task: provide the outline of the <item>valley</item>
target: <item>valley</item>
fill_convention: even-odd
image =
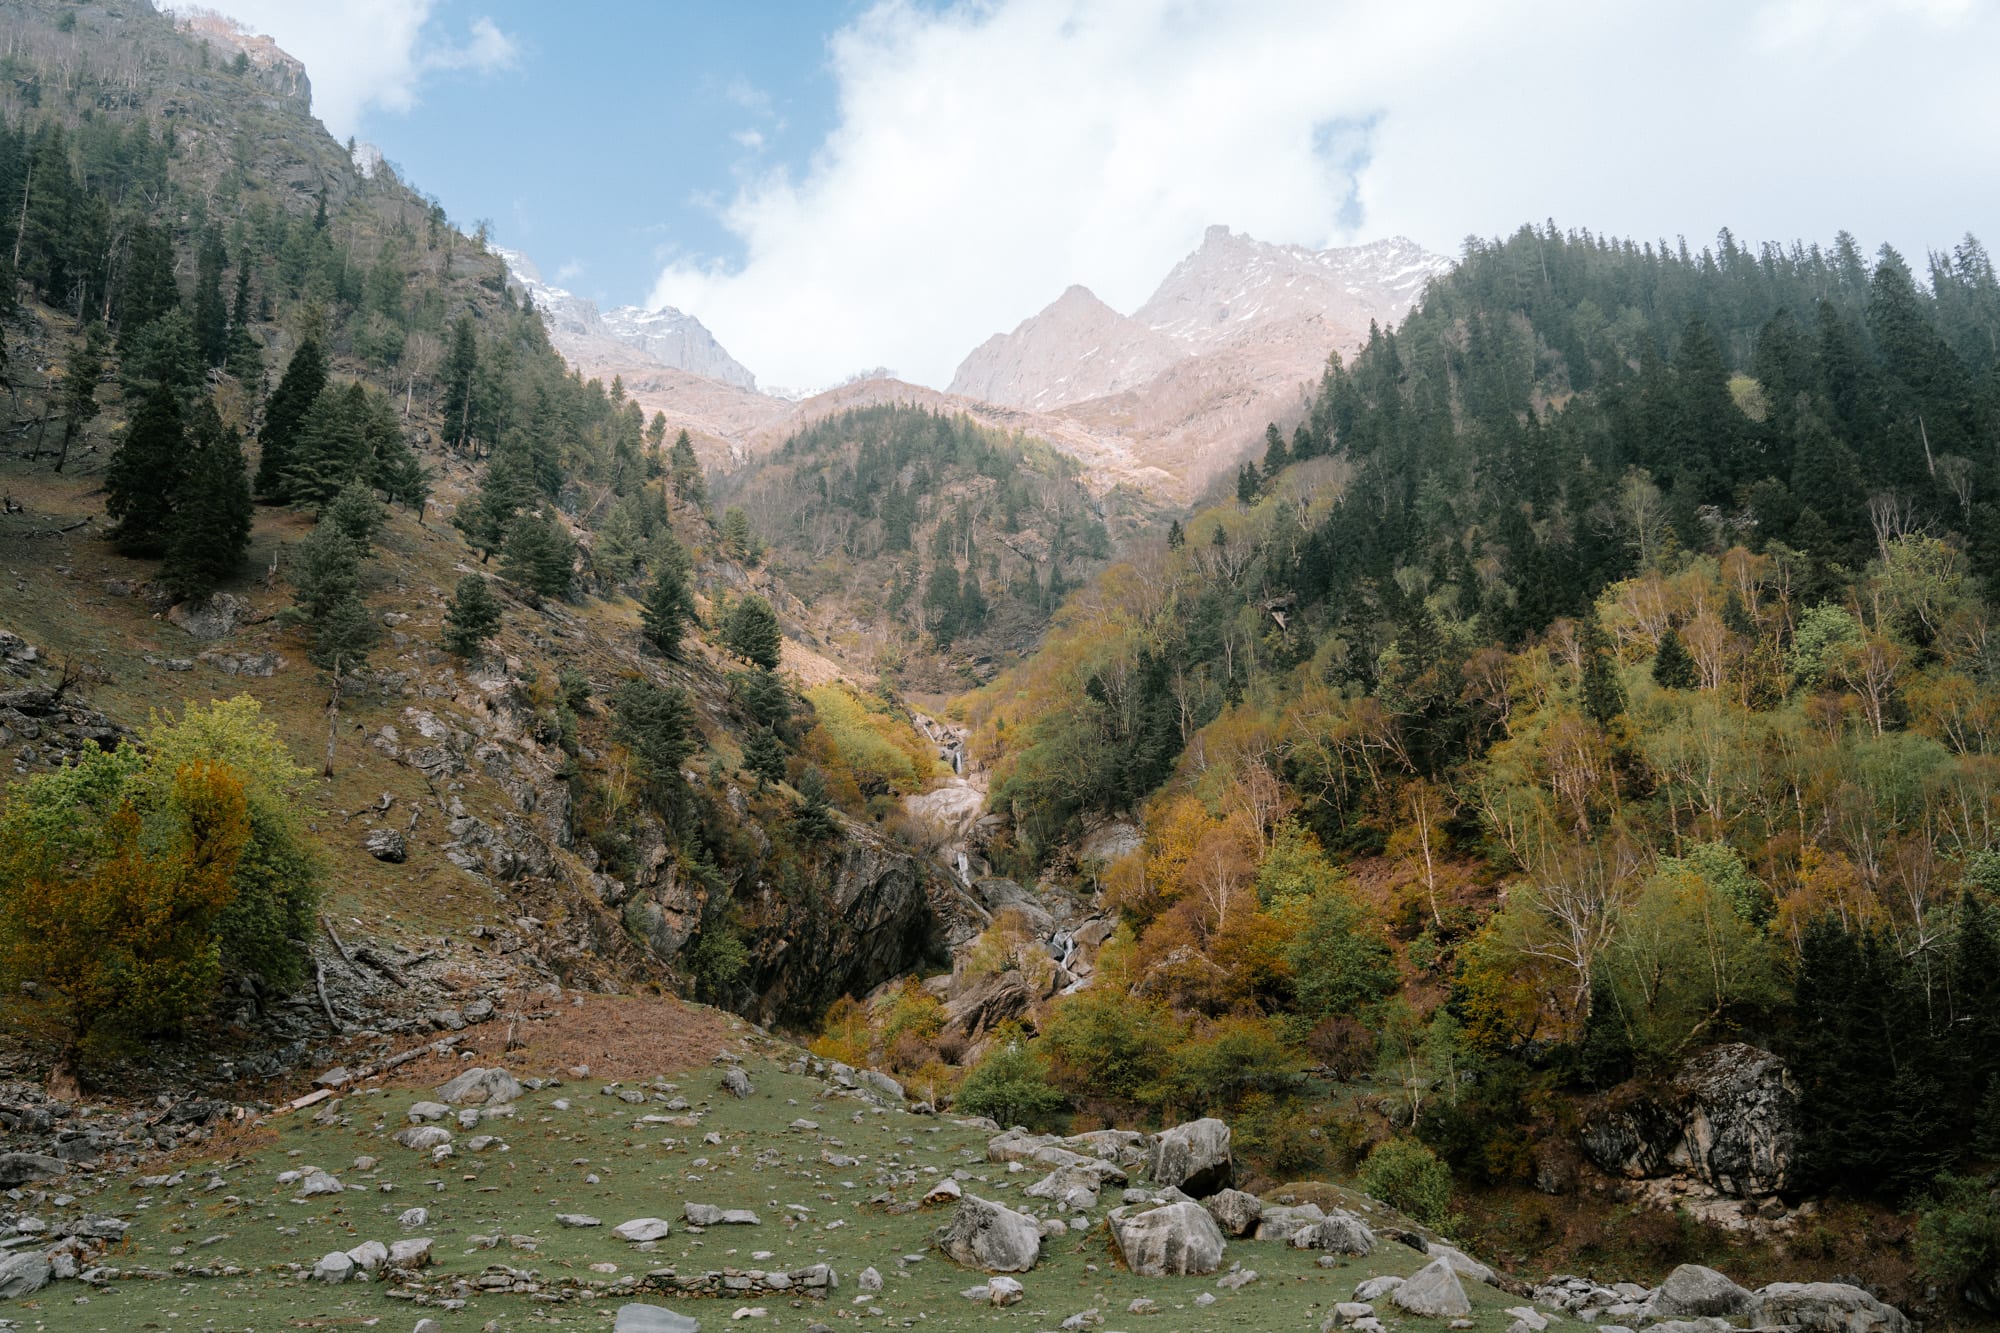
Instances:
[[[598,308],[321,125],[303,64],[232,22],[126,0],[3,0],[0,199],[20,201],[0,343],[0,1329],[463,1327],[1103,1328],[1858,1333],[1990,1327],[2000,1290],[2000,657],[1990,628],[2000,576],[2000,279],[1976,237],[1918,260],[1853,239],[1677,248],[1534,224],[1440,257],[1403,238],[1315,250],[1216,226],[1126,315],[1081,285],[967,352],[945,389],[870,372],[797,399],[772,393],[689,310]]]

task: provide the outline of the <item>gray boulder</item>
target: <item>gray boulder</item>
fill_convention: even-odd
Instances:
[[[248,604],[228,593],[217,593],[205,599],[178,602],[167,610],[167,619],[192,637],[200,639],[218,639],[231,635],[240,624],[245,622],[251,609]]]
[[[1284,1243],[1300,1228],[1315,1224],[1324,1219],[1326,1214],[1318,1205],[1310,1203],[1296,1206],[1265,1206],[1255,1231],[1255,1238],[1260,1241]]]
[[[0,1300],[15,1300],[32,1295],[48,1285],[53,1275],[52,1265],[42,1254],[30,1252],[0,1258]]]
[[[690,1225],[702,1227],[725,1225],[760,1225],[759,1219],[755,1211],[744,1209],[726,1209],[713,1205],[688,1202],[684,1206],[684,1218]]]
[[[1051,1172],[1023,1189],[1024,1196],[1064,1203],[1074,1210],[1094,1209],[1098,1204],[1100,1180],[1096,1173],[1071,1167],[1063,1167]]]
[[[988,1272],[1021,1272],[1031,1270],[1039,1256],[1041,1229],[1038,1220],[1028,1214],[1017,1212],[995,1202],[968,1195],[961,1199],[950,1223],[936,1232],[933,1243],[948,1257],[962,1266]]]
[[[1392,1275],[1383,1275],[1363,1280],[1355,1289],[1355,1301],[1369,1303],[1377,1301],[1392,1293],[1404,1283],[1404,1278]]]
[[[1649,1299],[1649,1307],[1658,1318],[1669,1319],[1712,1316],[1724,1317],[1756,1316],[1758,1308],[1757,1298],[1717,1270],[1696,1264],[1682,1264],[1671,1272]]]
[[[863,1087],[889,1100],[899,1103],[905,1099],[904,1089],[898,1081],[888,1075],[872,1069],[861,1069],[856,1071],[854,1077]]]
[[[1177,1187],[1194,1198],[1204,1198],[1230,1186],[1233,1178],[1230,1129],[1221,1119],[1205,1118],[1163,1130],[1153,1140],[1147,1166],[1148,1174],[1157,1185]]]
[[[323,1256],[315,1265],[312,1276],[316,1280],[330,1284],[340,1284],[346,1282],[355,1270],[356,1264],[350,1256],[343,1252],[332,1252]]]
[[[433,1261],[433,1241],[427,1238],[410,1238],[391,1242],[388,1247],[387,1266],[396,1269],[418,1269],[429,1266]]]
[[[440,1099],[451,1105],[487,1105],[513,1102],[522,1095],[523,1088],[508,1071],[500,1068],[473,1068],[454,1078],[436,1090]]]
[[[1292,1232],[1289,1243],[1293,1248],[1322,1250],[1333,1253],[1367,1257],[1375,1248],[1375,1235],[1358,1216],[1344,1210],[1336,1210],[1323,1219]]]
[[[427,1151],[452,1142],[454,1136],[451,1131],[437,1125],[422,1125],[397,1131],[392,1137],[395,1142],[412,1150]]]
[[[1603,1170],[1634,1179],[1683,1172],[1737,1198],[1780,1193],[1795,1176],[1799,1134],[1797,1090],[1783,1061],[1770,1052],[1741,1043],[1728,1043],[1699,1053],[1685,1061],[1666,1093],[1627,1090],[1603,1099],[1586,1113],[1580,1141],[1585,1153]]]
[[[1179,1202],[1139,1211],[1123,1208],[1113,1210],[1107,1217],[1108,1228],[1125,1264],[1135,1275],[1151,1277],[1214,1273],[1221,1268],[1226,1241],[1214,1217],[1197,1202]]]
[[[395,864],[403,863],[407,856],[407,845],[403,834],[396,829],[384,827],[371,830],[363,839],[363,847],[371,856],[380,861]]]
[[[0,1153],[0,1189],[10,1189],[67,1174],[69,1164],[59,1158],[36,1153],[20,1152]]]
[[[1760,1321],[1767,1325],[1788,1325],[1818,1333],[1907,1333],[1911,1325],[1903,1314],[1860,1288],[1848,1284],[1832,1282],[1773,1283],[1755,1293],[1761,1309]]]
[[[1442,1242],[1430,1241],[1418,1246],[1411,1246],[1436,1258],[1444,1259],[1461,1278],[1497,1286],[1497,1275],[1493,1269],[1456,1248]]]
[[[1246,1237],[1258,1227],[1264,1211],[1263,1202],[1255,1196],[1235,1189],[1223,1189],[1205,1200],[1205,1205],[1227,1237]]]
[[[639,1303],[627,1303],[617,1310],[612,1333],[699,1333],[700,1327],[698,1320],[661,1307]]]
[[[721,1087],[732,1095],[740,1099],[754,1095],[755,1088],[744,1071],[739,1067],[732,1066],[724,1074],[721,1081]]]
[[[1426,1265],[1408,1278],[1390,1294],[1390,1301],[1410,1314],[1438,1318],[1462,1318],[1471,1315],[1471,1305],[1456,1272],[1446,1259],[1439,1258]]]
[[[637,1243],[657,1241],[667,1237],[671,1230],[670,1223],[663,1219],[650,1217],[630,1220],[613,1228],[612,1234],[622,1240]]]

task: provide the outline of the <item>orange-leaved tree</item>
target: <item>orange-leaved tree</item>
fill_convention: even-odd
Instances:
[[[217,922],[235,894],[234,875],[251,833],[243,781],[225,764],[198,760],[177,768],[162,810],[145,812],[125,784],[138,767],[129,750],[89,757],[72,768],[32,780],[15,791],[0,822],[0,973],[47,989],[64,1019],[64,1046],[49,1079],[52,1091],[74,1089],[78,1056],[85,1041],[112,1027],[144,1032],[172,1031],[212,1001],[222,973]],[[81,810],[100,816],[95,821],[72,817]]]

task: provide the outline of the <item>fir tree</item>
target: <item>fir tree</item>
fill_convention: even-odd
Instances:
[[[743,744],[744,769],[757,778],[758,791],[763,791],[767,785],[783,781],[786,767],[786,750],[770,727],[754,727]]]
[[[690,435],[684,428],[678,435],[672,447],[669,470],[676,496],[685,502],[698,505],[705,503],[705,485],[701,467],[693,449]]]
[[[482,564],[502,548],[517,515],[529,502],[531,493],[521,469],[508,452],[502,451],[487,465],[480,490],[473,500],[458,507],[452,521],[479,554]]]
[[[501,604],[493,595],[484,578],[476,574],[467,574],[460,581],[444,617],[443,643],[447,650],[460,657],[469,659],[477,655],[486,641],[500,628],[502,617]]]
[[[1274,479],[1291,460],[1284,436],[1274,422],[1267,425],[1265,452],[1262,467],[1263,476],[1268,481]]]
[[[1240,466],[1237,477],[1236,494],[1238,503],[1246,506],[1255,502],[1261,487],[1261,481],[1256,463],[1250,460]]]
[[[196,342],[204,364],[211,367],[223,365],[228,353],[228,313],[221,287],[221,275],[228,258],[220,237],[211,227],[202,240],[197,257],[197,276],[192,316]]]
[[[824,776],[817,766],[808,764],[796,784],[801,800],[793,812],[792,825],[796,836],[809,844],[827,841],[838,832],[838,825],[831,813]]]
[[[639,679],[622,684],[609,696],[613,717],[613,736],[630,750],[656,791],[675,789],[680,783],[679,765],[696,750],[699,742],[692,709],[685,692],[677,687],[661,687]]]
[[[1670,626],[1662,636],[1652,669],[1652,677],[1657,684],[1666,689],[1683,690],[1694,689],[1698,683],[1695,665],[1678,630]]]
[[[749,594],[732,606],[725,621],[723,635],[725,648],[734,654],[769,670],[776,670],[780,660],[782,636],[777,619],[768,602],[759,595]]]
[[[185,468],[186,442],[179,398],[168,384],[157,381],[143,399],[109,463],[105,481],[107,514],[116,522],[111,535],[120,550],[130,555],[157,556],[164,553],[171,530],[173,500]]]
[[[297,430],[280,485],[288,502],[316,514],[357,478],[369,472],[370,454],[365,417],[367,400],[365,388],[357,382],[343,388],[329,387],[318,396]]]
[[[746,513],[740,507],[732,506],[726,510],[721,531],[721,543],[725,554],[735,561],[746,562],[752,558],[754,540]]]
[[[1179,519],[1177,518],[1171,521],[1167,536],[1167,545],[1169,550],[1180,550],[1184,548],[1186,543],[1185,531]]]
[[[680,657],[680,640],[695,614],[686,553],[668,534],[664,539],[653,583],[648,590],[642,609],[642,636],[656,649],[672,659]]]
[[[1625,709],[1626,699],[1616,673],[1616,658],[1609,638],[1598,620],[1593,608],[1580,624],[1578,632],[1583,658],[1581,688],[1583,712],[1601,726],[1606,726]]]
[[[371,551],[375,539],[386,519],[383,508],[366,487],[358,483],[350,483],[321,511],[319,522],[335,528],[350,540],[361,555],[366,556]]]
[[[469,316],[461,316],[453,327],[452,340],[443,371],[445,389],[442,411],[446,441],[456,447],[463,447],[473,434],[475,383],[479,368],[479,358],[473,326]]]
[[[245,460],[235,432],[223,423],[210,402],[198,403],[189,434],[189,456],[185,474],[177,487],[170,533],[160,578],[178,599],[203,599],[240,570],[249,547],[253,507]]]
[[[513,522],[502,550],[502,572],[508,579],[536,596],[560,596],[567,592],[573,572],[575,545],[567,530],[554,520],[525,514]]]
[[[263,345],[252,326],[252,314],[250,298],[250,269],[248,263],[241,263],[238,268],[233,305],[231,312],[226,367],[229,374],[245,385],[257,386],[263,375]]]
[[[322,523],[316,526],[298,545],[288,575],[294,591],[294,605],[287,617],[307,625],[309,635],[341,602],[360,598],[360,553],[353,542],[336,526]]]
[[[733,673],[730,682],[732,696],[752,722],[771,729],[783,740],[792,741],[792,696],[775,672],[761,666],[751,670]]]
[[[98,382],[103,370],[103,337],[100,325],[91,324],[81,339],[72,346],[66,358],[60,398],[63,409],[64,423],[62,441],[54,471],[63,472],[72,443],[101,409],[97,400]]]
[[[281,500],[287,499],[284,478],[291,463],[295,438],[309,411],[326,386],[326,364],[317,340],[309,337],[299,345],[266,406],[264,422],[259,434],[261,450],[254,491],[260,496]]]

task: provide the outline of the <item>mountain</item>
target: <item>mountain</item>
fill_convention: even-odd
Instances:
[[[1390,325],[1410,309],[1431,279],[1449,270],[1451,262],[1402,237],[1328,251],[1264,243],[1219,225],[1209,228],[1200,247],[1174,268],[1133,315],[1120,315],[1085,288],[1077,285],[1011,332],[989,338],[964,359],[953,378],[950,392],[986,402],[1067,417],[1094,436],[1120,439],[1133,466],[1156,468],[1175,479],[1177,490],[1192,491],[1255,445],[1268,421],[1297,419],[1331,352],[1357,350],[1372,324]]]
[[[757,388],[755,375],[732,357],[699,320],[671,306],[650,310],[625,305],[602,313],[595,302],[548,283],[531,260],[520,251],[495,248],[509,269],[510,278],[542,312],[553,343],[565,356],[577,362],[603,357],[608,350],[596,344],[603,339],[656,364],[748,390]]]

